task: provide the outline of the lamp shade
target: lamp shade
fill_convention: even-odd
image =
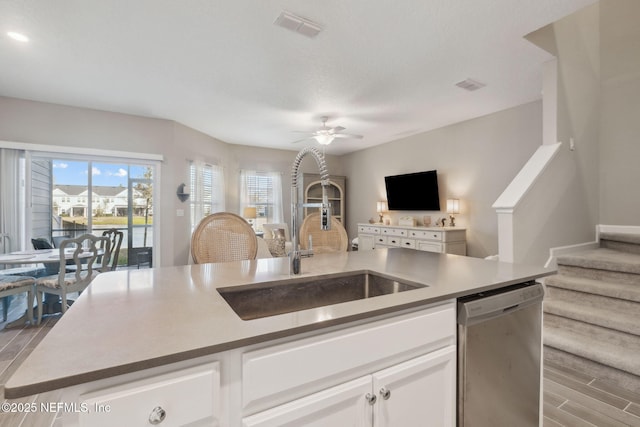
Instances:
[[[388,202],[382,201],[378,201],[377,204],[377,212],[380,213],[385,212],[388,210],[387,203]]]
[[[319,144],[324,145],[328,145],[333,141],[334,137],[335,136],[328,134],[322,133],[314,136],[314,137]]]
[[[255,219],[257,216],[257,211],[256,207],[245,207],[243,211],[243,216],[244,218]]]
[[[459,199],[447,199],[447,213],[452,214],[459,214]]]

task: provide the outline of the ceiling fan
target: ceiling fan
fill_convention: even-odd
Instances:
[[[328,116],[321,117],[322,125],[319,129],[313,132],[298,131],[298,132],[309,133],[309,136],[300,140],[292,142],[297,143],[313,138],[321,145],[328,145],[336,138],[340,138],[363,139],[362,135],[351,134],[343,133],[344,127],[340,126],[333,127],[327,126]]]

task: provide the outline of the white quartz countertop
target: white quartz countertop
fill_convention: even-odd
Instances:
[[[5,398],[16,398],[88,382],[215,353],[234,348],[335,325],[415,306],[441,301],[522,282],[552,274],[552,270],[540,267],[497,262],[468,257],[395,248],[315,256],[302,259],[302,277],[367,271],[427,285],[415,290],[246,321],[239,318],[218,292],[216,288],[290,279],[288,258],[273,258],[250,261],[119,271],[101,274],[77,300],[5,384]]]

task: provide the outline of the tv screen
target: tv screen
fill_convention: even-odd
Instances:
[[[436,170],[429,171],[398,175],[385,177],[385,182],[388,206],[389,210],[426,211],[440,211],[440,203]]]

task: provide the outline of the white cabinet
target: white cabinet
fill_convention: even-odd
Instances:
[[[456,350],[454,345],[371,374],[244,418],[243,427],[277,427],[285,425],[300,425],[317,427],[356,426],[388,427],[399,426],[407,427],[428,425],[436,427],[455,426],[455,392]]]
[[[466,255],[466,229],[455,227],[409,227],[378,225],[358,224],[358,230],[359,250],[369,250],[377,248],[392,247],[402,247],[424,251],[462,255]]]
[[[158,424],[165,426],[210,426],[219,424],[218,416],[220,411],[220,367],[218,361],[201,366],[181,370],[94,391],[79,396],[79,411],[78,425],[82,427],[99,427],[149,425]]]
[[[329,185],[327,189],[326,188],[328,200],[331,206],[331,215],[343,223],[345,223],[345,202],[346,198],[345,189],[346,178],[343,176],[332,176],[329,177]],[[319,174],[309,174],[305,173],[303,176],[303,184],[304,192],[301,199],[306,203],[322,203],[322,186]],[[318,211],[318,208],[305,207],[303,211],[304,213],[303,217]]]
[[[377,402],[373,405],[374,413],[374,426],[384,427],[403,426],[455,426],[456,422],[455,414],[456,394],[455,384],[456,366],[456,346],[450,346],[373,374],[373,392],[377,394]]]
[[[370,377],[364,377],[346,383],[279,406],[245,418],[242,423],[243,427],[268,427],[295,426],[318,427],[353,426],[370,426],[372,421],[372,414],[366,399],[367,393],[371,394],[372,387]]]
[[[455,426],[456,347],[455,342],[455,303],[448,302],[421,310],[362,325],[250,351],[243,355],[242,384],[243,426],[259,427],[289,425],[320,426],[352,425],[373,426],[409,426],[414,425]]]

